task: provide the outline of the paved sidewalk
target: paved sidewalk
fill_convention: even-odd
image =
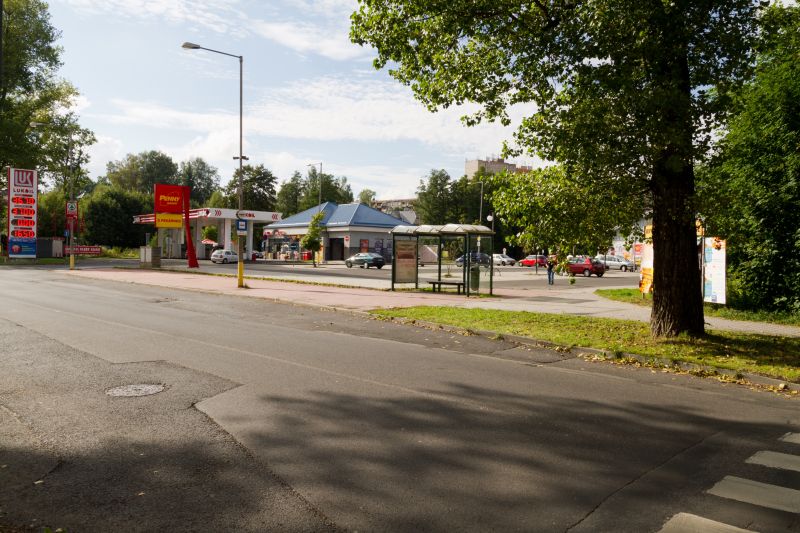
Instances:
[[[366,311],[374,309],[420,306],[444,306],[540,312],[649,321],[649,308],[609,300],[596,295],[593,288],[557,287],[520,290],[498,289],[494,291],[496,298],[469,298],[451,293],[434,293],[378,290],[366,288],[348,288],[247,278],[245,290],[237,288],[235,277],[202,275],[188,272],[107,268],[65,271],[65,274],[79,277],[166,287],[256,298],[310,306],[359,311]],[[707,316],[706,321],[710,329],[735,331],[796,337],[800,337],[800,327],[754,322],[736,321]]]

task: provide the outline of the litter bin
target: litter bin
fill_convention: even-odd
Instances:
[[[480,284],[480,265],[472,265],[470,268],[470,292],[479,292]]]

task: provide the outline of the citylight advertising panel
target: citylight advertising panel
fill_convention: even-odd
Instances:
[[[36,171],[10,168],[8,176],[8,226],[9,230],[8,245],[9,258],[15,258],[36,259],[38,173]]]
[[[703,296],[705,302],[720,304],[726,304],[726,241],[715,237],[704,238],[703,277]]]
[[[417,242],[415,238],[414,240],[395,240],[395,261],[393,273],[395,283],[417,283]]]

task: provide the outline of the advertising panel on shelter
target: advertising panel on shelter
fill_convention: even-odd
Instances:
[[[29,170],[9,168],[8,179],[9,186],[8,191],[8,226],[9,230],[8,245],[9,258],[19,258],[36,259],[38,174],[35,170]]]
[[[417,240],[395,240],[395,247],[394,283],[417,283]]]
[[[653,288],[653,273],[654,255],[653,246],[650,241],[642,244],[641,250],[642,256],[641,263],[639,288],[640,292],[644,294],[652,292]],[[645,239],[652,239],[652,225],[645,226]]]

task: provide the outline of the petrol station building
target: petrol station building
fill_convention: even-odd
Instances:
[[[204,227],[213,226],[217,228],[218,242],[227,250],[235,250],[233,235],[235,231],[235,223],[237,219],[247,220],[247,233],[245,237],[245,251],[250,252],[258,249],[261,239],[259,234],[259,244],[255,245],[253,241],[255,224],[270,224],[281,220],[281,213],[271,212],[204,207],[190,210],[189,214],[190,232],[198,259],[210,259],[210,250],[202,243]],[[159,243],[163,243],[162,258],[182,258],[186,242],[186,232],[181,228],[157,229],[159,236]],[[148,224],[155,225],[155,214],[134,215],[133,223],[138,224]]]

